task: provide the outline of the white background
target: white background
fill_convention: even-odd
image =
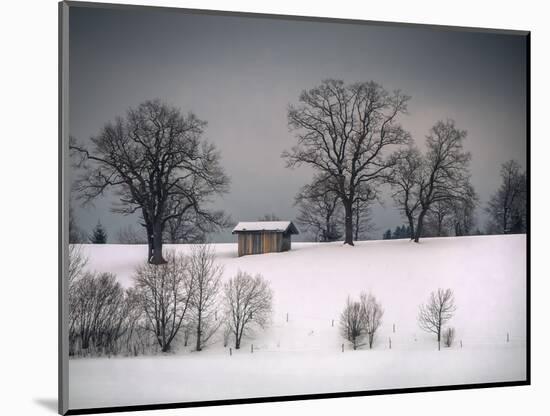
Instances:
[[[0,414],[50,415],[55,413],[57,388],[57,2],[52,0],[3,1],[0,13],[1,62],[0,67],[0,246],[1,366]],[[272,0],[260,2],[248,0],[158,1],[136,1],[132,3],[226,10],[452,25],[532,30],[532,114],[531,158],[532,198],[532,386],[508,388],[367,397],[148,412],[152,415],[220,415],[229,416],[317,414],[436,415],[494,415],[544,414],[548,411],[550,338],[548,299],[550,288],[545,239],[550,233],[545,213],[549,200],[547,192],[549,142],[548,123],[550,60],[550,16],[542,1],[498,1],[462,0],[447,4],[441,1],[400,0],[371,2],[344,0],[322,3],[318,0]]]

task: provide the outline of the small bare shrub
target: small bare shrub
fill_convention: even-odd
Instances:
[[[444,343],[446,347],[451,347],[453,343],[455,336],[455,329],[452,327],[448,327],[444,332]]]

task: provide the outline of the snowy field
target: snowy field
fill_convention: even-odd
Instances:
[[[524,235],[423,239],[419,245],[403,240],[360,242],[354,247],[332,244],[294,243],[290,252],[238,257],[236,244],[220,244],[215,246],[219,262],[224,265],[224,279],[233,276],[238,270],[261,274],[270,281],[274,294],[273,324],[242,344],[242,349],[232,354],[217,341],[199,353],[179,347],[171,355],[157,356],[70,359],[70,408],[114,406],[351,391],[524,380],[526,363],[526,241]],[[357,298],[361,291],[372,291],[386,311],[373,349],[351,350],[347,343],[344,352],[337,322],[348,294]],[[430,292],[440,287],[453,289],[457,307],[456,315],[449,324],[457,329],[455,346],[438,351],[435,337],[419,330],[416,319],[419,304],[426,302]],[[88,268],[99,271],[115,273],[123,286],[131,286],[133,270],[146,256],[146,246],[110,245],[85,245],[83,250],[89,257]],[[188,250],[186,245],[169,246],[165,249]],[[250,353],[250,343],[254,344],[254,354]]]

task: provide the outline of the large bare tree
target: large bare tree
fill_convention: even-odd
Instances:
[[[501,168],[501,174],[502,182],[497,192],[492,196],[487,205],[486,210],[490,217],[489,232],[502,234],[526,232],[527,226],[527,184],[526,175],[517,161],[511,160],[503,164]]]
[[[299,98],[300,104],[296,106],[290,105],[288,112],[289,127],[296,133],[297,143],[291,150],[282,152],[288,167],[307,165],[312,167],[320,174],[331,179],[330,183],[342,202],[345,214],[345,244],[353,245],[354,217],[353,213],[355,201],[364,199],[366,195],[357,191],[366,185],[375,190],[377,184],[385,178],[393,162],[392,158],[385,157],[386,149],[409,142],[409,135],[398,123],[399,116],[406,112],[409,97],[398,91],[391,93],[375,82],[364,82],[346,85],[341,80],[325,80],[319,86],[302,92]]]
[[[167,261],[160,265],[154,265],[147,263],[138,268],[134,277],[135,283],[135,295],[144,316],[147,328],[154,336],[163,353],[169,351],[172,343],[185,322],[188,318],[192,303],[192,299],[195,289],[195,278],[189,271],[188,259],[183,255],[179,255],[169,251],[166,257]]]
[[[273,294],[268,282],[260,275],[252,276],[245,272],[239,271],[236,276],[232,278],[225,284],[224,288],[227,312],[227,322],[231,331],[235,338],[235,348],[240,349],[242,337],[254,326],[264,327],[270,321],[272,309],[272,300]]]
[[[423,159],[423,168],[419,180],[417,194],[420,207],[417,222],[414,241],[418,243],[423,231],[424,218],[434,203],[461,201],[468,197],[471,189],[469,169],[471,154],[463,149],[463,142],[467,134],[465,130],[458,129],[453,120],[438,121],[431,129],[426,140],[427,151]]]
[[[440,351],[442,329],[445,324],[452,318],[456,309],[454,301],[454,295],[451,289],[447,289],[445,290],[440,288],[435,292],[431,293],[428,303],[420,306],[419,310],[418,321],[420,328],[427,332],[436,334],[438,343],[438,348]]]
[[[76,191],[88,203],[109,189],[113,189],[120,201],[113,207],[113,211],[124,214],[140,213],[148,238],[148,261],[154,264],[164,263],[162,254],[163,232],[167,222],[192,210],[197,215],[207,217],[210,213],[205,208],[213,196],[227,192],[229,180],[220,164],[220,155],[215,146],[201,139],[206,123],[191,113],[184,116],[178,108],[170,106],[158,100],[151,100],[129,109],[125,117],[119,117],[105,125],[97,136],[91,138],[91,147],[71,141],[70,150],[80,156],[81,166],[87,169],[77,182]]]
[[[463,149],[463,142],[467,134],[465,130],[458,129],[453,120],[447,120],[437,122],[430,130],[426,140],[426,152],[423,156],[413,147],[393,155],[392,159],[396,162],[388,179],[394,190],[394,201],[407,218],[415,242],[419,242],[424,232],[425,219],[429,212],[436,213],[436,206],[443,207],[449,207],[462,203],[471,198],[473,188],[470,182],[469,165],[471,154]]]

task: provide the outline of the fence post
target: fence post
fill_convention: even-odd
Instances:
[[[334,320],[332,320],[331,326],[334,327]]]
[[[289,315],[287,311],[286,316],[286,321],[288,324],[289,319]]]
[[[389,347],[390,351],[392,348],[392,344],[391,337],[389,337]]]
[[[509,333],[507,332],[506,342],[508,343],[509,341]]]
[[[251,344],[251,353],[255,352],[254,351],[253,344]]]
[[[230,356],[232,356],[232,349],[230,346],[229,351]]]
[[[460,346],[462,349],[463,345],[462,340],[460,340]]]
[[[342,352],[344,352],[344,344],[341,345]]]
[[[393,333],[395,333],[395,322],[393,325]]]

